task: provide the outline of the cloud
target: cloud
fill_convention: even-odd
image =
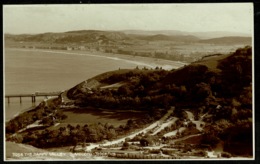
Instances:
[[[219,30],[226,31],[247,32],[253,29],[253,10],[253,5],[249,3],[235,3],[231,4],[130,4],[110,5],[108,4],[96,5],[26,5],[4,6],[4,31],[11,33],[32,33],[55,32],[61,32],[75,29],[76,30],[82,29],[113,30],[135,29],[150,30],[170,30],[195,31],[217,31]]]

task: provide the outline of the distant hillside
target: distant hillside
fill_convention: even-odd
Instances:
[[[116,32],[99,31],[91,30],[82,30],[80,31],[72,31],[61,33],[48,33],[32,35],[11,35],[9,34],[5,35],[5,39],[20,42],[38,42],[57,43],[80,43],[84,42],[87,43],[103,41],[104,42],[110,42],[108,41],[114,42],[120,40],[128,39],[128,38],[124,33]]]
[[[232,44],[251,45],[251,37],[243,37],[238,35],[236,36],[228,37],[228,32],[226,37],[216,37],[214,38],[201,40],[195,33],[184,32],[178,31],[139,31],[135,30],[121,31],[110,31],[88,30],[81,30],[77,31],[71,31],[60,33],[48,33],[29,35],[31,34],[23,34],[19,35],[5,34],[5,41],[22,42],[31,42],[46,43],[51,44],[49,43],[65,44],[74,43],[78,44],[91,43],[96,43],[106,45],[113,43],[125,44],[125,41],[135,46],[136,41],[161,41],[184,42],[188,42],[186,43],[194,42],[214,44]],[[221,35],[216,34],[215,36],[223,36],[222,32]],[[206,35],[207,33],[203,33]]]
[[[147,35],[156,35],[160,34],[165,35],[179,35],[184,36],[191,35],[197,37],[201,39],[208,39],[224,37],[236,36],[245,37],[250,37],[250,34],[234,32],[217,31],[207,32],[189,32],[174,30],[162,30],[154,31],[136,30],[125,30],[120,32],[124,32],[126,34]]]
[[[218,44],[237,44],[252,45],[252,38],[250,37],[238,37],[235,36],[231,37],[225,37],[217,38],[202,40],[199,42],[203,43]]]
[[[10,40],[18,42],[38,42],[59,43],[88,43],[103,42],[107,43],[112,42],[122,42],[126,41],[135,42],[136,40],[155,41],[164,41],[185,42],[192,42],[197,41],[200,39],[196,37],[191,35],[184,36],[184,35],[174,35],[157,34],[153,35],[135,34],[130,34],[122,32],[109,31],[87,30],[81,30],[79,31],[70,31],[62,33],[48,33],[32,35],[16,35],[6,34],[5,37],[6,40]]]
[[[183,42],[195,42],[200,40],[200,39],[194,36],[190,35],[184,36],[186,35],[177,35],[171,36],[173,35],[156,34],[156,35],[147,36],[137,35],[131,35],[138,39],[150,41],[166,41]]]
[[[202,39],[210,39],[214,38],[227,37],[235,36],[244,37],[250,37],[251,35],[247,33],[232,32],[218,31],[214,31],[210,32],[193,32],[189,33],[191,34],[198,37]]]
[[[126,34],[130,34],[141,35],[156,35],[160,34],[165,35],[187,35],[187,33],[185,32],[180,31],[176,30],[163,30],[153,31],[137,30],[122,30],[124,31],[120,31]]]

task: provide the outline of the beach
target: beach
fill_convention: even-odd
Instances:
[[[147,57],[138,56],[128,55],[119,54],[111,53],[107,53],[95,51],[83,51],[75,50],[71,51],[65,50],[51,50],[33,49],[17,49],[15,50],[26,51],[32,51],[50,53],[54,53],[58,54],[71,55],[90,56],[104,58],[113,60],[117,61],[121,61],[137,65],[141,65],[149,68],[162,67],[162,68],[167,70],[176,69],[183,66],[189,64],[187,63],[178,61],[174,61],[162,59]]]

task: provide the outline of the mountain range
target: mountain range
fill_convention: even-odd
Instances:
[[[119,43],[126,42],[134,44],[138,41],[161,41],[184,42],[202,43],[219,44],[247,44],[251,45],[252,40],[250,35],[245,34],[241,33],[229,32],[204,32],[196,33],[177,31],[172,30],[168,31],[144,31],[136,30],[114,31],[110,31],[88,30],[81,30],[77,31],[71,31],[59,33],[53,33],[31,34],[23,34],[17,35],[9,34],[5,34],[5,41],[24,42],[33,42],[56,43],[60,44],[69,43],[93,43],[101,41],[104,43]]]
[[[168,30],[152,31],[134,30],[125,30],[120,32],[124,32],[125,34],[129,34],[146,35],[154,35],[158,34],[169,35],[179,35],[183,36],[192,35],[201,39],[209,39],[222,37],[237,36],[246,37],[250,37],[251,35],[246,33],[230,32],[221,31],[203,32],[187,32],[175,30]]]

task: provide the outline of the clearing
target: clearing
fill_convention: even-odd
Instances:
[[[100,109],[92,108],[88,107],[90,108],[67,109],[63,109],[63,113],[68,116],[64,121],[63,119],[61,123],[59,126],[66,124],[72,124],[70,125],[77,124],[91,124],[100,122],[101,123],[108,123],[112,125],[117,126],[126,124],[129,119],[135,120],[140,119],[144,119],[142,118],[146,115],[147,111],[124,110],[112,110]]]

